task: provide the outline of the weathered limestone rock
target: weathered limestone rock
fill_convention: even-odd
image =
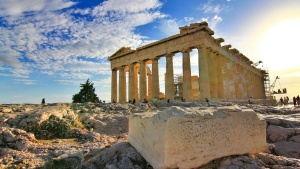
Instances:
[[[266,124],[264,120],[258,116],[253,110],[242,107],[230,106],[232,107],[206,108],[203,107],[199,108],[195,107],[191,108],[175,107],[171,107],[165,110],[166,111],[131,115],[129,121],[129,131],[128,140],[143,156],[154,168],[162,169],[165,168],[195,168],[207,163],[212,160],[218,158],[231,155],[248,154],[256,154],[264,150],[266,146]]]

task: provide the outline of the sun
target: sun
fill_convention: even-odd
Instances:
[[[272,25],[265,30],[257,44],[258,46],[258,50],[259,54],[264,61],[268,66],[269,70],[280,70],[289,68],[297,66],[300,67],[300,50],[299,52],[300,46],[300,19],[289,19],[291,20],[286,20],[278,22]]]

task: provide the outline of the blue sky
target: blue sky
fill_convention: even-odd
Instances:
[[[43,97],[48,103],[57,102],[72,102],[72,96],[80,91],[80,83],[84,83],[88,78],[93,82],[96,92],[100,99],[110,101],[110,84],[111,80],[110,65],[106,58],[123,46],[135,48],[160,39],[179,33],[179,27],[198,22],[207,21],[215,33],[214,37],[221,37],[225,39],[224,45],[230,44],[254,62],[263,60],[263,68],[267,68],[270,72],[272,82],[276,76],[280,76],[280,87],[286,87],[290,97],[300,94],[300,56],[298,51],[300,35],[300,0],[294,0],[166,0],[110,0],[104,1],[94,0],[0,0],[0,103],[40,103]],[[160,68],[162,74],[165,68]]]

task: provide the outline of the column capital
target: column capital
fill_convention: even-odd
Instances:
[[[153,58],[150,60],[155,61],[153,60],[157,61],[161,58],[158,57],[154,57],[156,58]]]
[[[168,57],[172,57],[176,54],[174,53],[166,53],[166,55],[164,56]]]
[[[204,48],[205,49],[209,47],[205,44],[203,43],[201,44],[199,44],[195,46],[198,50],[200,50]]]
[[[117,69],[121,70],[124,70],[126,66],[122,66]]]
[[[190,48],[184,48],[180,51],[183,53],[188,53],[192,51],[192,49]]]

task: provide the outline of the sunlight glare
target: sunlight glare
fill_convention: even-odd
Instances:
[[[300,66],[299,58],[300,58],[299,50],[300,46],[299,44],[300,36],[300,19],[294,20],[286,20],[278,23],[270,27],[265,31],[263,35],[259,41],[258,46],[259,54],[270,70],[277,70],[289,68],[297,66]]]

